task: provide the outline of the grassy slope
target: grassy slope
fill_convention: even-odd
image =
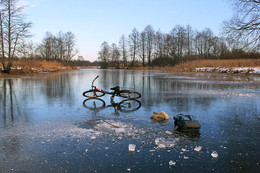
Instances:
[[[56,61],[39,60],[31,59],[23,59],[21,60],[17,60],[12,62],[12,69],[10,72],[10,74],[24,74],[42,72],[50,72],[66,70],[71,70],[71,67],[64,66],[60,63]],[[2,65],[0,65],[0,68],[2,68]],[[4,75],[0,73],[0,77],[2,75]]]

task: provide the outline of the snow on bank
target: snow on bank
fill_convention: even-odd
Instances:
[[[253,67],[255,68],[247,67],[232,68],[228,68],[212,67],[203,67],[199,68],[195,68],[195,71],[198,72],[210,72],[227,73],[234,73],[251,74],[260,74],[260,67]]]

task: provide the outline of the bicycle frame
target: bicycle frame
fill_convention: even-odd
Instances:
[[[113,92],[106,91],[98,88],[95,86],[94,87],[94,82],[99,76],[99,75],[92,81],[92,85],[91,86],[94,91],[94,92],[99,91],[103,93],[108,94],[115,96],[119,96],[118,95],[116,90]]]
[[[108,91],[101,89],[97,88],[94,84],[95,80],[100,76],[97,76],[92,82],[91,89],[87,91],[83,92],[83,96],[88,97],[101,97],[105,95],[106,94],[112,95],[112,99],[114,96],[118,96],[123,98],[132,99],[137,99],[141,97],[141,94],[138,92],[133,90],[123,89],[125,90],[120,90],[120,87],[118,86],[111,88],[112,91]]]

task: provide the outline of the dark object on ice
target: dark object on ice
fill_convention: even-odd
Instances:
[[[195,131],[193,132],[200,131],[198,130],[202,127],[201,126],[198,120],[193,120],[191,116],[190,115],[186,115],[180,114],[178,115],[174,117],[173,117],[175,121],[174,123],[175,127],[173,131],[173,132],[177,130],[179,131],[190,132]]]

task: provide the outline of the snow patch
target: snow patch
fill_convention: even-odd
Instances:
[[[213,67],[202,67],[200,68],[195,68],[195,72],[210,72],[227,73],[234,73],[251,74],[260,74],[260,67],[247,67],[231,68],[225,68],[215,67],[217,68]]]

